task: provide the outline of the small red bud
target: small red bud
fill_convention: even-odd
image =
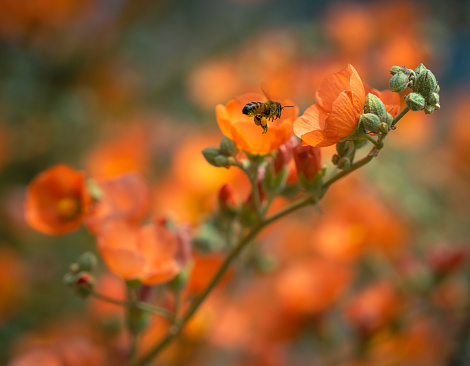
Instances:
[[[219,203],[222,210],[225,210],[234,211],[238,205],[233,187],[229,184],[224,184],[219,191]]]
[[[302,173],[308,181],[311,181],[322,168],[321,163],[321,152],[320,148],[309,146],[304,146],[300,144],[295,146],[293,150],[293,155],[298,174]]]

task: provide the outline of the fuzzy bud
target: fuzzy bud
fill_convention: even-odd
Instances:
[[[408,85],[409,81],[409,77],[405,74],[402,72],[396,73],[398,74],[393,75],[389,82],[389,86],[391,91],[394,92],[400,92],[404,90],[405,90]]]
[[[219,152],[227,156],[234,156],[238,153],[238,149],[234,141],[225,136],[221,139]]]
[[[419,111],[425,108],[425,100],[423,96],[421,94],[417,93],[410,93],[410,94],[406,96],[405,101],[408,108],[413,111]]]
[[[345,141],[341,141],[336,144],[336,150],[339,156],[350,156],[354,151],[354,142],[349,140]]]
[[[366,97],[364,107],[364,113],[371,113],[376,115],[380,117],[384,116],[386,112],[385,107],[383,103],[376,95],[369,93]]]
[[[423,97],[427,98],[431,96],[437,88],[437,81],[434,75],[431,71],[427,70],[420,73],[416,78],[414,85],[414,90],[418,93],[420,93]]]
[[[305,146],[298,144],[293,150],[293,155],[298,174],[303,174],[308,181],[312,181],[318,173],[322,169],[321,162],[321,152],[320,148],[309,146]]]
[[[391,114],[387,112],[381,119],[382,122],[386,123],[389,128],[389,130],[391,126],[393,121],[393,118]]]
[[[93,271],[96,268],[97,264],[97,259],[95,254],[90,252],[85,252],[87,253],[83,253],[78,259],[77,262],[80,271],[89,272]]]
[[[435,106],[430,105],[426,105],[424,108],[425,115],[426,114],[431,114],[437,109],[439,108],[435,108]]]
[[[413,71],[417,74],[415,75],[418,75],[428,70],[427,69],[422,63]]]
[[[381,122],[379,117],[376,115],[371,113],[367,113],[362,115],[361,114],[359,121],[366,130],[376,133],[380,131],[380,126]]]
[[[341,157],[339,160],[337,165],[339,169],[344,170],[349,168],[350,166],[350,159],[345,157]]]
[[[427,103],[429,105],[434,106],[439,105],[439,94],[435,93],[432,93],[430,97],[428,98]],[[436,109],[438,109],[437,107]]]
[[[403,68],[399,66],[393,66],[390,68],[390,72],[393,76],[394,75],[398,73],[403,71]]]

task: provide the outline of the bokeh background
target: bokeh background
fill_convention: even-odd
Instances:
[[[34,176],[59,161],[86,171],[89,177],[114,177],[129,171],[139,172],[153,185],[153,214],[166,214],[179,223],[190,223],[196,230],[215,205],[217,192],[224,183],[238,184],[238,172],[210,167],[199,152],[205,147],[218,144],[221,137],[214,115],[215,106],[246,92],[260,92],[260,81],[269,81],[272,89],[295,101],[302,111],[314,102],[314,94],[324,76],[353,64],[365,82],[379,90],[386,89],[392,64],[414,68],[422,63],[434,72],[441,87],[441,109],[428,116],[421,112],[409,113],[387,139],[387,146],[371,164],[335,185],[321,204],[322,215],[311,209],[284,219],[262,235],[191,322],[180,340],[167,350],[157,365],[257,365],[432,366],[469,364],[470,314],[467,252],[470,244],[470,133],[468,108],[470,104],[470,4],[466,1],[385,1],[169,0],[0,0],[0,364],[29,365],[53,365],[53,345],[60,345],[70,360],[59,365],[120,365],[128,343],[122,330],[123,309],[77,298],[61,282],[70,263],[86,250],[95,251],[94,237],[85,229],[57,237],[39,234],[25,224],[23,216],[24,189]],[[189,286],[196,294],[223,258],[219,253],[195,248],[195,268]],[[123,284],[100,266],[99,288],[113,297],[123,296]],[[158,317],[144,339],[149,344],[158,339],[168,326]],[[324,149],[323,161],[328,166],[332,150]],[[38,351],[42,360],[26,357]]]

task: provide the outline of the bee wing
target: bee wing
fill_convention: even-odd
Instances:
[[[254,102],[262,102],[266,101],[266,99],[262,94],[256,93],[245,93],[247,94],[243,94],[236,97],[236,100],[243,106],[249,103]]]

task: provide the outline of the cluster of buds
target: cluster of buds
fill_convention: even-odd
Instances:
[[[375,134],[380,132],[384,134],[388,133],[391,128],[393,119],[392,115],[386,111],[384,103],[375,95],[370,93],[366,97],[364,107],[364,113],[360,116],[359,121],[359,127],[362,127],[365,131],[369,131]]]
[[[421,63],[414,71],[405,67],[394,66],[389,70],[392,75],[389,83],[390,89],[394,92],[400,92],[404,90],[408,87],[414,91],[405,97],[406,104],[409,109],[413,111],[417,111],[424,110],[425,114],[430,114],[440,108],[439,99],[439,94],[440,88],[434,74]]]
[[[83,297],[87,297],[93,292],[95,283],[95,279],[91,272],[96,268],[97,262],[96,256],[92,253],[86,252],[79,257],[77,261],[71,264],[68,272],[64,275],[63,280],[64,283],[72,288],[78,296]]]
[[[235,158],[238,152],[238,148],[234,142],[228,138],[224,136],[221,141],[219,147],[209,147],[202,150],[202,154],[208,163],[216,167],[223,167],[228,168],[233,165],[236,165],[237,163]]]
[[[354,153],[355,149],[355,142],[350,140],[345,141],[341,141],[336,144],[336,148],[337,154],[333,154],[332,160],[333,164],[337,166],[340,169],[347,169],[350,167],[351,159]]]

